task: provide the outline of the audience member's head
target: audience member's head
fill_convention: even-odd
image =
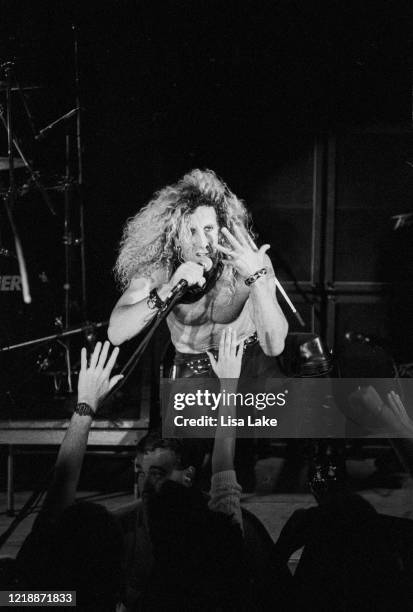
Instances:
[[[100,505],[86,502],[81,502],[68,507],[60,518],[53,533],[53,540],[51,545],[48,582],[54,589],[73,590],[77,591],[77,605],[86,609],[114,610],[121,594],[124,564],[123,543],[122,533],[115,519],[107,509]]]
[[[163,439],[156,433],[148,436],[139,443],[137,459],[141,475],[140,489],[143,494],[144,509],[153,549],[155,562],[145,602],[146,609],[178,608],[184,605],[199,610],[209,610],[223,605],[227,608],[240,601],[244,580],[244,563],[242,534],[239,525],[234,525],[230,516],[209,510],[206,497],[198,487],[193,484],[204,457],[202,446],[174,439]]]
[[[154,609],[162,609],[167,606],[179,608],[185,604],[191,609],[210,610],[222,606],[224,610],[233,602],[239,602],[242,591],[246,583],[243,550],[243,541],[240,526],[233,524],[230,516],[209,509],[204,494],[196,487],[186,487],[173,480],[165,480],[157,489],[156,494],[149,494],[145,497],[149,531],[153,548],[155,563],[148,595]]]
[[[199,473],[205,455],[202,445],[171,438],[162,438],[158,432],[152,432],[140,441],[137,452],[136,464],[139,494],[142,495],[144,491],[149,492],[158,492],[163,483],[168,480],[175,482],[185,487],[192,487]]]
[[[313,606],[321,610],[390,610],[390,602],[402,601],[403,595],[402,581],[400,569],[400,555],[383,526],[379,515],[367,501],[358,495],[348,494],[338,494],[321,505],[313,516],[314,520],[308,532],[309,536],[295,574],[298,598],[303,605],[310,600]],[[395,592],[400,599],[395,599]]]

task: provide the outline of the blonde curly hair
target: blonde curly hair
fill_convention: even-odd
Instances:
[[[198,206],[212,206],[216,212],[219,227],[227,227],[232,234],[236,225],[241,225],[251,238],[253,235],[250,222],[250,216],[244,204],[212,170],[194,169],[177,182],[156,192],[150,202],[133,217],[127,220],[120,245],[118,258],[114,269],[116,278],[122,288],[127,287],[133,277],[150,277],[156,270],[163,269],[169,278],[180,262],[180,252],[183,241],[190,241],[190,234],[188,222],[190,216]],[[219,242],[226,246],[225,238],[220,235]]]

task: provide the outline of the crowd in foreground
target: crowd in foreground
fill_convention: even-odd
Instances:
[[[52,481],[40,512],[16,559],[1,559],[0,574],[2,590],[72,590],[77,592],[77,610],[109,611],[201,610],[210,611],[241,610],[315,610],[341,611],[411,609],[413,600],[413,526],[411,521],[380,515],[366,500],[339,487],[317,489],[315,507],[295,511],[285,524],[276,543],[272,541],[262,524],[241,506],[241,490],[234,467],[236,428],[217,428],[210,458],[211,477],[209,494],[204,493],[199,477],[207,460],[200,444],[190,444],[151,433],[140,442],[137,455],[139,500],[120,520],[98,504],[74,502],[92,421],[101,401],[120,378],[111,374],[119,351],[106,344],[98,343],[88,361],[86,350],[82,349],[78,391],[78,403],[59,451]],[[392,441],[405,466],[412,471],[412,425],[399,397],[390,393],[384,405],[373,388],[358,390],[351,400],[354,407],[361,406],[404,437]],[[210,355],[212,368],[219,379],[238,381],[243,350],[234,330],[223,330],[217,359]],[[301,547],[303,551],[294,576],[289,569],[288,562],[292,554]],[[219,406],[220,414],[234,415],[236,406]]]

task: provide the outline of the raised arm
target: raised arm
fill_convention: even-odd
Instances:
[[[413,423],[408,414],[399,395],[393,391],[387,394],[387,404],[382,400],[374,387],[369,386],[361,388],[350,395],[349,399],[352,410],[351,418],[359,424],[369,429],[373,426],[382,428],[389,439],[389,441],[406,470],[413,474]]]
[[[277,301],[273,266],[266,252],[270,247],[268,244],[261,246],[259,250],[255,244],[242,228],[235,228],[235,235],[231,234],[227,228],[222,228],[222,233],[230,246],[226,247],[217,244],[217,249],[224,254],[226,263],[232,265],[248,285],[250,289],[250,295],[259,343],[265,354],[273,356],[279,355],[284,349],[284,344],[288,329],[288,324],[282,311]]]
[[[240,374],[243,351],[243,345],[238,346],[236,331],[229,327],[223,330],[220,341],[218,359],[215,359],[212,353],[208,353],[212,367],[221,382],[221,392],[225,387],[225,391],[236,394],[238,379]],[[221,420],[223,417],[232,419],[236,419],[236,407],[235,402],[229,404],[220,402],[218,413],[218,425],[216,431],[212,456],[212,474],[234,469],[234,458],[236,438],[236,426],[221,426]]]
[[[60,447],[55,467],[53,481],[47,493],[46,498],[38,519],[56,520],[63,510],[74,502],[81,469],[87,445],[88,436],[94,415],[100,402],[106,394],[123,376],[119,375],[109,378],[119,351],[116,347],[108,359],[109,341],[102,345],[99,341],[96,345],[88,367],[87,363],[86,348],[81,349],[81,367],[78,384],[78,406],[79,412],[75,411],[70,421],[66,434]],[[85,403],[89,408],[85,408]]]
[[[197,284],[202,287],[206,280],[203,275],[204,269],[201,265],[193,262],[186,262],[179,266],[169,281],[163,283],[160,278],[134,278],[115,306],[110,318],[108,337],[112,344],[119,345],[135,336],[151,321],[158,311],[159,307],[176,284],[183,279],[187,281],[189,286]],[[149,296],[152,291],[156,293]]]

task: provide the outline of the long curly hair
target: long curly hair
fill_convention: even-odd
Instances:
[[[212,170],[194,169],[177,182],[158,191],[146,206],[126,222],[121,239],[118,258],[114,269],[116,278],[122,288],[126,288],[134,276],[149,277],[157,270],[163,270],[168,279],[180,262],[181,246],[190,239],[189,218],[198,206],[212,206],[216,212],[219,227],[227,227],[232,234],[235,226],[241,226],[249,236],[253,238],[250,216],[244,204]],[[219,244],[227,245],[224,237],[220,235]]]

